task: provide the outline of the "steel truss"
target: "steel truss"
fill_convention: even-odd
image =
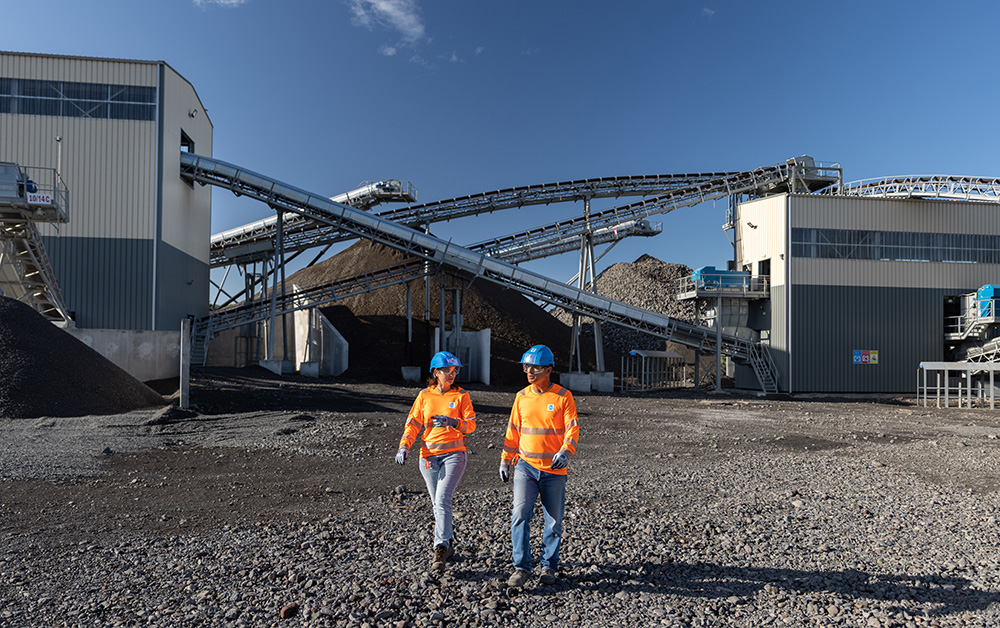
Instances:
[[[895,198],[909,198],[940,199],[992,203],[1000,203],[1000,178],[950,175],[910,175],[904,176],[861,180],[845,184],[842,189],[832,188],[823,192],[846,195],[869,196]]]
[[[582,200],[586,198],[608,198],[626,196],[645,196],[659,194],[721,176],[728,173],[632,176],[590,179],[511,188],[417,205],[385,210],[377,213],[380,218],[389,219],[412,227],[523,206]],[[273,218],[269,229],[249,230],[241,234],[242,227],[213,236],[211,262],[213,267],[233,263],[225,251],[234,247],[251,246],[260,241],[273,241],[274,235]],[[291,251],[320,246],[349,239],[351,235],[326,225],[302,224],[286,232],[286,250]]]
[[[480,277],[503,286],[515,289],[531,298],[562,307],[573,313],[616,324],[699,349],[715,347],[723,354],[750,363],[765,391],[774,392],[773,366],[761,354],[767,352],[750,341],[727,335],[720,335],[713,329],[674,320],[661,314],[635,307],[579,289],[420,232],[397,222],[364,212],[224,162],[183,152],[181,156],[182,175],[192,180],[228,189],[234,193],[257,199],[280,212],[291,212],[365,239],[383,244],[405,254],[475,278]],[[224,328],[213,324],[211,316],[195,322],[195,344],[207,343],[209,335]],[[272,296],[272,308],[277,306]]]

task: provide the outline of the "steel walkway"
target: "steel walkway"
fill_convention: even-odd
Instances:
[[[210,242],[210,262],[212,267],[234,264],[246,264],[261,260],[273,254],[273,244],[276,236],[278,219],[276,215],[213,235]],[[333,201],[364,210],[369,210],[380,203],[391,202],[411,202],[416,200],[416,191],[410,182],[387,180],[363,184],[358,188],[331,198]],[[304,232],[313,231],[317,226],[315,222],[293,213],[283,214],[283,233],[287,243],[289,237],[311,246],[323,246],[325,242],[317,242]]]
[[[51,322],[63,327],[70,327],[74,324],[63,301],[60,289],[37,227],[36,222],[66,223],[68,219],[68,191],[55,169],[24,167],[4,161],[0,166],[0,294],[26,303]]]
[[[577,201],[587,198],[607,198],[627,196],[645,196],[662,194],[721,176],[729,173],[633,176],[587,179],[511,188],[428,203],[386,210],[376,213],[378,217],[395,221],[412,227],[530,205]],[[322,246],[355,237],[329,225],[311,223],[285,232],[286,250],[293,251],[306,247]],[[232,264],[224,253],[224,249],[276,238],[273,217],[270,229],[248,230],[241,233],[242,227],[214,236],[212,240],[212,267]]]
[[[810,191],[834,184],[838,181],[839,170],[828,167],[818,171],[812,158],[800,157],[781,163],[751,171],[697,176],[684,184],[679,184],[667,193],[633,203],[583,215],[471,245],[471,249],[514,262],[524,261],[577,248],[584,235],[607,236],[613,231],[634,236],[634,231],[649,225],[647,218],[704,202],[740,194],[763,195],[795,190]],[[677,175],[684,178],[692,175]]]
[[[533,299],[559,306],[577,314],[620,325],[704,351],[716,351],[751,364],[764,392],[775,392],[774,367],[764,349],[749,341],[724,334],[718,335],[714,329],[677,321],[661,314],[635,307],[573,287],[527,270],[436,238],[389,219],[367,213],[225,162],[188,153],[181,153],[182,175],[194,181],[227,189],[236,194],[254,198],[279,211],[291,212],[351,235],[383,244],[411,256],[467,275],[471,278],[481,278],[518,291]],[[205,345],[212,333],[243,324],[234,322],[214,324],[212,315],[194,322],[194,346]],[[282,313],[305,307],[289,301]],[[270,316],[262,311],[254,316]]]
[[[505,260],[522,261],[564,252],[578,247],[580,235],[598,234],[603,244],[630,235],[646,235],[635,222],[656,215],[708,201],[740,194],[759,196],[787,191],[806,192],[840,185],[839,165],[817,164],[811,157],[803,156],[751,171],[596,178],[511,188],[378,212],[376,216],[412,227],[530,205],[627,196],[652,196],[641,201],[561,221],[476,244],[476,250],[503,251]],[[218,267],[235,263],[224,251],[241,247],[268,247],[262,242],[273,242],[276,234],[272,217],[270,229],[246,229],[242,227],[214,236],[212,240],[212,267]],[[284,250],[293,251],[328,245],[356,237],[350,233],[331,225],[299,223],[294,230],[284,229]]]
[[[1000,178],[951,175],[908,175],[904,176],[869,179],[847,183],[840,189],[831,189],[825,192],[843,195],[870,196],[893,198],[911,198],[955,200],[977,202],[1000,203]]]

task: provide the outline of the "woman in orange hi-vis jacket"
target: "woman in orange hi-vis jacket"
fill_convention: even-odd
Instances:
[[[553,584],[558,573],[568,460],[575,453],[579,434],[579,422],[572,392],[549,380],[555,362],[551,350],[543,345],[535,345],[524,353],[521,360],[529,385],[517,393],[512,407],[500,463],[500,479],[506,483],[511,475],[510,465],[514,464],[513,474],[514,482],[511,533],[514,571],[506,583],[512,587],[524,586],[531,572],[533,563],[529,542],[530,524],[536,499],[540,499],[544,514],[540,583]]]
[[[464,472],[467,462],[466,436],[476,430],[476,418],[469,394],[455,383],[461,364],[458,358],[449,352],[439,352],[434,355],[430,363],[431,377],[426,388],[419,393],[410,410],[395,460],[400,465],[404,464],[418,435],[423,430],[419,466],[430,496],[435,518],[433,569],[443,572],[446,562],[454,552],[452,516],[452,496]]]

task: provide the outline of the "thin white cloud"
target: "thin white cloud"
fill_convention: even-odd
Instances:
[[[193,3],[200,8],[205,8],[209,6],[219,6],[229,8],[234,8],[243,5],[250,0],[193,0]]]
[[[416,0],[347,0],[348,5],[353,14],[355,23],[370,29],[377,27],[387,28],[398,32],[404,42],[412,44],[425,38],[425,30]]]
[[[459,62],[462,60],[458,57],[457,52],[453,51],[448,59],[449,62],[454,63]]]
[[[714,16],[716,12],[715,10],[707,7],[703,7],[702,11],[702,15],[705,17],[710,18]]]
[[[485,51],[485,47],[481,46],[475,49],[475,55],[477,55],[477,56],[481,54]]]
[[[398,50],[395,46],[384,45],[379,48],[379,53],[385,56],[389,57],[397,55]]]

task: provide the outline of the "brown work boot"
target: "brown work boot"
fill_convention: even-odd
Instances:
[[[517,588],[521,587],[528,581],[528,572],[521,570],[516,570],[509,578],[506,584],[510,587]]]
[[[453,550],[450,546],[438,545],[435,549],[434,558],[432,564],[432,569],[440,572],[444,571],[447,560],[453,555]]]

